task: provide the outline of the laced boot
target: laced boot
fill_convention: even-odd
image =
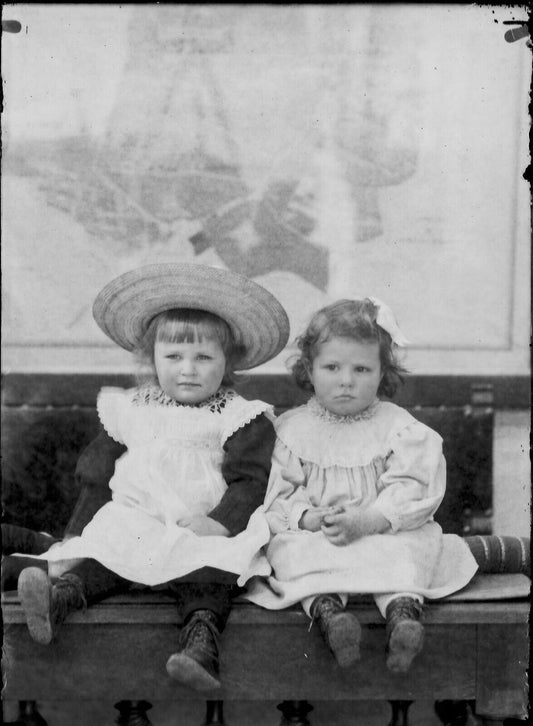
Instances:
[[[46,572],[38,568],[31,567],[23,570],[18,579],[18,592],[21,604],[25,614],[28,628],[31,636],[36,642],[43,644],[49,644],[56,634],[59,627],[69,613],[77,609],[86,607],[82,581],[76,575],[67,573],[52,584]]]
[[[361,627],[356,617],[346,611],[339,597],[335,595],[320,595],[313,601],[310,611],[313,618],[317,620],[322,636],[341,667],[348,667],[360,658]]]
[[[420,621],[423,611],[423,605],[415,599],[410,597],[399,597],[389,603],[386,610],[387,657],[386,661],[387,667],[391,672],[403,673],[407,672],[414,658],[422,649],[424,637],[424,628]]]
[[[204,609],[195,611],[182,629],[179,642],[180,648],[178,652],[170,656],[166,664],[167,673],[174,679],[196,690],[205,691],[220,688],[221,684],[219,678],[219,657],[218,642],[220,635],[216,614],[210,610]]]

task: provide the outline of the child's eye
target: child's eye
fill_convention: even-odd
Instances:
[[[198,361],[199,360],[210,360],[212,359],[211,356],[210,356],[206,354],[201,354],[197,356]]]
[[[324,367],[326,370],[333,371],[337,370],[338,367],[337,364],[330,363],[332,364],[325,364]]]
[[[182,357],[177,354],[170,354],[164,357],[168,358],[166,359],[174,360],[178,360]]]
[[[355,368],[356,372],[361,373],[369,372],[370,369],[368,367],[362,366],[358,366]]]

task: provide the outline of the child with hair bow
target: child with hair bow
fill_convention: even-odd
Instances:
[[[467,585],[478,567],[465,541],[455,535],[444,535],[433,517],[445,494],[446,468],[441,437],[402,408],[381,397],[393,397],[403,371],[397,359],[397,346],[407,343],[388,307],[374,297],[361,300],[341,300],[317,312],[297,344],[301,353],[292,370],[298,385],[314,394],[306,404],[279,416],[275,425],[277,437],[265,505],[272,537],[266,553],[274,573],[266,580],[256,580],[246,596],[255,603],[275,610],[301,602],[306,613],[318,622],[322,634],[340,666],[347,667],[360,658],[361,627],[355,616],[345,610],[349,594],[371,594],[386,621],[387,641],[386,665],[392,672],[406,672],[423,645],[422,604],[425,598],[441,598]]]

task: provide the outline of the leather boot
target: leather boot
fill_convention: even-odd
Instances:
[[[399,597],[389,603],[386,610],[387,657],[386,661],[388,669],[393,672],[404,673],[408,671],[415,656],[422,650],[424,637],[424,629],[420,619],[424,609],[420,602],[410,597]]]
[[[36,642],[43,644],[49,644],[56,634],[61,624],[69,613],[77,609],[86,607],[82,581],[75,574],[64,573],[53,585],[46,572],[37,568],[31,567],[23,570],[18,579],[18,592],[21,604],[26,616],[27,625],[31,636]]]
[[[321,595],[314,599],[310,609],[312,617],[317,620],[322,636],[341,667],[348,667],[360,658],[361,627],[356,617],[346,611],[339,597],[335,595]]]
[[[178,652],[170,656],[166,664],[167,673],[174,679],[196,690],[205,691],[220,688],[221,684],[219,678],[219,659],[218,642],[220,635],[216,614],[208,609],[194,611],[181,631],[179,644],[180,648]]]

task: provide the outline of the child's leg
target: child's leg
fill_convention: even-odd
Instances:
[[[32,566],[22,571],[18,581],[18,591],[22,607],[25,613],[30,634],[35,641],[44,644],[49,644],[56,634],[60,626],[70,612],[96,602],[110,595],[127,589],[130,583],[109,570],[95,560],[85,560],[68,572],[66,572],[53,583],[46,572]]]
[[[375,602],[382,615],[386,618],[387,650],[387,668],[394,672],[407,672],[414,658],[422,650],[424,635],[424,629],[420,620],[423,611],[422,598],[418,594],[406,593],[388,593],[375,596]]]
[[[356,617],[345,610],[348,598],[346,594],[327,594],[302,600],[303,609],[312,618],[317,620],[322,636],[341,667],[348,667],[360,658],[361,627]]]
[[[39,555],[47,551],[51,545],[61,540],[46,533],[34,531],[28,528],[3,523],[1,526],[2,542],[2,550],[4,555],[10,555],[14,553]]]
[[[314,617],[312,613],[313,604],[321,597],[333,597],[339,600],[342,606],[343,611],[345,609],[348,601],[348,595],[343,593],[336,593],[335,595],[315,596],[310,596],[305,598],[301,600],[301,604],[304,611],[312,620]]]
[[[197,573],[190,573],[195,582],[177,580],[168,584],[169,593],[175,598],[184,623],[179,640],[179,650],[168,658],[166,666],[168,674],[176,680],[200,691],[208,691],[220,687],[219,672],[219,637],[225,626],[231,607],[232,597],[236,589],[235,584],[238,576],[209,568],[205,568]],[[205,582],[207,576],[212,577],[212,582]]]
[[[17,589],[18,578],[23,570],[29,567],[41,568],[44,572],[48,572],[48,562],[45,560],[40,560],[27,556],[15,554],[2,556],[1,571],[1,592]]]
[[[48,534],[35,531],[25,527],[3,523],[1,526],[2,544],[1,591],[16,589],[19,575],[25,567],[38,567],[46,571],[48,562],[24,556],[24,554],[32,555],[38,555],[47,551],[58,539]]]
[[[39,560],[23,555],[39,555],[45,553],[61,540],[46,533],[36,531],[15,525],[2,524],[2,557],[1,588],[2,592],[17,588],[18,578],[23,570],[29,567],[39,568],[47,572],[52,579],[57,578],[65,572],[71,570],[74,565],[82,562],[82,560],[66,560],[57,562],[44,560]]]
[[[169,592],[175,600],[182,619],[186,623],[196,611],[209,610],[215,614],[218,629],[222,633],[231,609],[232,599],[235,589],[233,585],[222,583],[203,583],[174,581],[168,585]]]

